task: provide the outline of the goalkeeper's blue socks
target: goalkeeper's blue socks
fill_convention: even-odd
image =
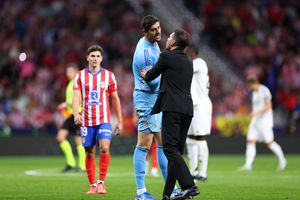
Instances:
[[[168,161],[163,151],[163,147],[162,146],[158,146],[157,144],[157,158],[159,165],[160,168],[164,179],[165,181],[167,178],[167,173],[168,165]]]
[[[133,157],[134,170],[135,178],[136,182],[137,190],[144,189],[146,188],[145,183],[145,179],[146,161],[146,156],[148,152],[148,149],[143,148],[139,146],[136,146]]]

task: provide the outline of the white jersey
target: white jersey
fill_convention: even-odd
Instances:
[[[257,91],[253,91],[252,96],[252,111],[255,112],[262,109],[266,104],[266,103],[271,101],[272,97],[272,96],[269,89],[265,86],[261,84],[260,85]],[[251,123],[252,124],[256,126],[271,127],[273,127],[273,112],[272,108],[263,113],[253,117]]]
[[[193,66],[194,72],[191,87],[191,93],[194,105],[196,105],[200,103],[200,101],[207,100],[211,101],[208,95],[209,91],[209,83],[208,68],[206,63],[203,59],[199,58],[197,58],[193,60]]]
[[[209,135],[211,131],[212,111],[212,104],[208,94],[209,92],[209,83],[208,68],[205,61],[200,58],[193,59],[193,67],[194,71],[191,86],[191,93],[193,101],[194,107],[194,116],[191,123],[188,133],[188,135],[194,135],[198,136]]]

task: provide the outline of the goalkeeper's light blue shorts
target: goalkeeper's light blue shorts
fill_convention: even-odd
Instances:
[[[162,122],[162,113],[154,114],[155,115],[150,115],[151,111],[152,108],[144,108],[142,109],[137,109],[138,121],[138,131],[144,133],[153,133],[158,132],[161,130]]]

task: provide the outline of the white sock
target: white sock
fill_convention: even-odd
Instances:
[[[209,152],[207,142],[208,141],[204,140],[202,141],[197,141],[198,145],[199,153],[199,162],[200,160],[199,169],[199,176],[206,177],[207,177],[207,170],[208,162]]]
[[[246,161],[245,166],[248,167],[252,167],[252,164],[254,160],[256,153],[256,145],[254,144],[247,144],[246,149]]]
[[[146,160],[146,164],[145,175],[148,175],[149,166],[149,162],[150,161]],[[149,155],[148,154],[148,156],[149,156]]]
[[[280,162],[283,162],[285,160],[284,155],[282,149],[279,144],[274,141],[273,143],[272,141],[272,143],[269,148],[270,148],[271,151],[276,155]]]
[[[137,195],[139,195],[147,191],[146,188],[141,188],[143,189],[137,189]]]
[[[196,176],[197,175],[197,171],[196,171],[198,163],[198,156],[199,152],[197,142],[198,141],[190,138],[188,138],[186,139],[187,149],[188,156],[190,167],[190,172],[192,176]]]

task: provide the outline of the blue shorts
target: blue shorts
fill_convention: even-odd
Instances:
[[[112,127],[110,123],[105,123],[95,126],[84,126],[80,127],[81,133],[82,145],[85,147],[89,147],[93,146],[97,144],[98,146],[98,141],[102,139],[106,139],[111,140],[112,138]]]
[[[139,132],[148,133],[158,132],[161,130],[162,122],[162,113],[154,114],[155,115],[150,115],[151,111],[151,108],[144,108],[142,109],[137,109],[138,121],[138,130]]]

